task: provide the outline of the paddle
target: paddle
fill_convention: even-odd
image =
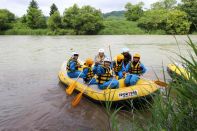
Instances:
[[[154,82],[154,83],[160,86],[167,87],[168,85],[168,84],[164,82],[159,80],[156,80],[152,82]]]
[[[163,87],[167,87],[168,85],[168,84],[162,81],[158,80],[153,80],[154,83],[158,85]],[[141,76],[139,77],[144,79],[148,80],[150,80],[145,78]],[[152,81],[152,80],[151,79],[151,81]]]
[[[76,107],[79,103],[82,97],[82,96],[86,89],[90,84],[94,77],[93,77],[84,89],[72,100],[71,105],[74,107]]]
[[[78,80],[79,79],[81,74],[83,73],[81,72],[75,81],[76,82],[74,82],[70,85],[69,86],[66,90],[66,93],[69,95],[71,95],[73,92],[76,86],[76,84]]]

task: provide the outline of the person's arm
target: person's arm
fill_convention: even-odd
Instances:
[[[142,69],[142,74],[143,74],[147,71],[146,67],[142,64],[140,64],[140,68]]]
[[[122,63],[122,67],[121,71],[124,72],[126,71],[124,64],[124,62]]]
[[[98,66],[97,69],[97,75],[101,75],[105,73],[104,69],[102,68],[104,67]]]
[[[70,63],[70,69],[71,71],[75,71],[76,69],[76,62],[72,61]]]
[[[93,70],[92,70],[94,74],[97,74],[97,69],[98,65],[94,65]]]
[[[89,68],[84,68],[83,71],[84,78],[85,76],[86,78],[89,70],[87,69]]]
[[[125,69],[127,73],[129,72],[130,68],[130,62],[126,65],[126,69]]]

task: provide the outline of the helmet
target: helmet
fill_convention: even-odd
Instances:
[[[136,53],[135,53],[133,57],[134,58],[140,58],[140,54]]]
[[[104,49],[101,48],[101,50],[100,48],[98,52],[100,53],[104,53]]]
[[[87,65],[92,65],[94,63],[93,60],[94,59],[88,58],[87,58],[85,62]]]
[[[73,57],[75,55],[80,55],[76,52],[72,52]]]
[[[117,61],[120,61],[124,59],[124,55],[120,54],[117,56]]]
[[[106,57],[104,60],[104,62],[110,62],[111,64],[111,61],[109,57]]]
[[[129,48],[123,48],[122,51],[122,53],[127,52],[129,52]]]

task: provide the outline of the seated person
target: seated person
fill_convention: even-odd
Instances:
[[[77,78],[78,76],[82,78],[83,77],[82,72],[77,69],[81,67],[81,66],[79,62],[78,61],[79,54],[75,52],[74,51],[72,57],[68,60],[66,69],[67,71],[67,75],[71,78]]]
[[[109,88],[107,87],[112,88],[118,88],[119,86],[119,84],[118,79],[117,81],[114,77],[113,79],[112,72],[112,71],[110,67],[111,61],[108,57],[104,59],[104,65],[96,65],[94,69],[97,76],[97,81],[99,89],[103,90],[104,89]]]
[[[124,55],[124,66],[126,66],[130,61],[131,63],[132,58],[131,60],[132,57],[130,53],[129,54],[129,49],[127,48],[123,48],[122,51],[122,55]]]
[[[146,72],[146,68],[145,67],[140,61],[140,55],[136,53],[135,55],[134,53],[133,60],[133,61],[127,64],[126,68],[126,72],[128,73],[125,79],[125,83],[127,86],[134,85],[136,84],[139,78],[139,75],[141,75],[145,73]]]
[[[83,79],[85,83],[89,85],[93,84],[97,84],[96,81],[96,80],[94,77],[93,79],[94,75],[93,71],[92,66],[94,62],[93,63],[93,59],[89,58],[87,58],[84,64],[83,71]]]
[[[96,55],[94,60],[95,64],[95,65],[102,64],[103,64],[103,62],[106,57],[106,55],[104,53],[104,49],[99,49],[98,54]]]
[[[121,53],[120,55],[118,55],[116,60],[112,62],[112,67],[115,73],[116,76],[117,74],[118,78],[119,79],[120,79],[124,77],[125,70],[124,61],[124,57]]]

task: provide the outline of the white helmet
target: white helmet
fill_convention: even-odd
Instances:
[[[129,48],[123,48],[122,51],[122,53],[127,52],[129,52]]]
[[[76,52],[72,52],[72,56],[76,55],[80,55]]]
[[[107,56],[104,60],[104,62],[110,62],[111,64],[111,59],[108,57]]]
[[[104,53],[104,49],[101,48],[101,50],[100,48],[98,52],[100,53]]]

